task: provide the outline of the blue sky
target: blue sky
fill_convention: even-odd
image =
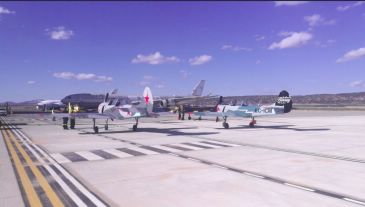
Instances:
[[[125,95],[141,95],[145,86],[150,86],[154,95],[188,95],[196,83],[201,79],[207,80],[205,93],[229,95],[277,94],[281,89],[286,89],[293,95],[365,91],[365,3],[360,2],[186,2],[0,2],[0,101],[22,101],[40,98],[45,99],[60,99],[68,94],[81,92],[102,93],[119,87],[119,93]]]

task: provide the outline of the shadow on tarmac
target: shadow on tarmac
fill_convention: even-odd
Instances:
[[[190,129],[195,129],[198,127],[194,127],[176,128],[165,128],[167,129],[159,128],[144,128],[140,127],[142,128],[138,128],[136,132],[132,131],[130,128],[130,130],[116,131],[104,131],[97,133],[100,134],[107,134],[126,133],[136,133],[141,132],[158,133],[165,134],[169,136],[191,136],[208,135],[219,134],[219,132],[185,132],[179,131],[177,130]],[[78,133],[81,134],[95,134],[92,132],[85,132],[83,133]]]
[[[261,126],[257,125],[253,128],[250,127],[246,125],[240,125],[237,127],[231,127],[227,130],[232,129],[246,129],[244,128],[251,129],[275,129],[284,130],[301,131],[327,131],[331,129],[329,128],[298,128],[292,127],[296,125],[284,125],[266,126]],[[220,128],[216,128],[214,129],[226,130],[228,129]]]

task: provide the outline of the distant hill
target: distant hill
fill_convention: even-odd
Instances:
[[[43,101],[43,99],[37,99],[33,100],[20,102],[4,102],[0,103],[0,105],[5,105],[7,103],[10,105],[35,105],[41,101]]]
[[[316,94],[310,95],[292,96],[293,101],[295,105],[305,104],[316,105],[347,105],[352,105],[356,106],[361,105],[365,105],[365,92],[359,92],[355,93],[350,93],[328,94]],[[234,102],[238,104],[244,103],[245,104],[260,104],[258,103],[265,104],[273,103],[277,100],[277,95],[253,95],[249,96],[223,96],[223,104],[230,104]],[[13,102],[9,102],[10,105],[34,105],[43,99],[37,99],[33,100],[15,103]],[[205,104],[216,104],[216,100],[212,100]],[[0,103],[0,105],[4,105],[6,102]]]

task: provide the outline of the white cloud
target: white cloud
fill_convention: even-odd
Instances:
[[[212,60],[212,56],[208,55],[200,55],[202,56],[197,56],[193,58],[190,58],[189,61],[190,65],[200,65],[210,62]]]
[[[250,48],[241,47],[237,46],[229,45],[224,45],[220,48],[223,50],[239,51],[252,51],[252,49]]]
[[[5,14],[15,14],[15,11],[12,11],[4,7],[0,6],[0,15]]]
[[[160,52],[156,52],[153,54],[146,55],[138,54],[136,58],[132,59],[132,63],[136,64],[139,63],[145,63],[149,64],[154,65],[160,64],[167,63],[179,62],[180,60],[176,57],[175,56],[167,57],[163,56]]]
[[[63,26],[58,26],[58,27],[51,29],[53,30],[47,29],[46,30],[46,34],[53,40],[67,40],[71,38],[74,34],[75,33],[71,30],[67,29]]]
[[[275,1],[275,6],[292,6],[301,5],[309,2],[307,1]]]
[[[260,64],[262,61],[261,60],[257,60],[256,63],[256,64]]]
[[[28,83],[27,84],[31,85],[36,83],[36,81],[30,80],[26,82]]]
[[[354,81],[349,84],[351,87],[365,87],[365,83],[363,81],[359,80],[355,81]]]
[[[360,6],[363,4],[365,4],[365,2],[361,1],[357,1],[357,2],[343,6],[338,6],[336,9],[339,11],[345,11],[347,10],[355,7]]]
[[[272,43],[268,49],[270,49],[270,50],[278,48],[279,49],[283,49],[287,48],[298,47],[305,44],[311,39],[312,39],[312,34],[311,34],[307,32],[286,32],[286,33],[281,35],[285,36],[289,36],[279,41],[281,42],[276,42]]]
[[[344,62],[356,59],[363,57],[365,57],[365,47],[357,49],[356,50],[352,50],[346,53],[340,58],[338,58],[336,62],[338,63],[343,62]]]
[[[314,14],[310,16],[305,16],[304,19],[307,23],[308,21],[309,26],[313,26],[326,25],[331,25],[335,24],[335,20],[327,20],[322,17],[318,14]]]
[[[105,76],[103,75],[99,76],[92,73],[77,73],[77,74],[70,72],[62,72],[58,73],[54,73],[53,76],[57,78],[69,80],[73,79],[78,80],[89,80],[97,82],[109,82],[113,80],[113,78],[111,77]]]

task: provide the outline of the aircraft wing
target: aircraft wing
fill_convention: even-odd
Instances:
[[[216,117],[219,116],[217,117],[232,116],[236,116],[235,114],[229,111],[227,112],[212,112],[206,111],[208,112],[193,112],[194,115],[201,116],[212,116]]]
[[[52,116],[58,118],[62,118],[66,117],[71,118],[91,118],[102,119],[106,119],[110,118],[109,116],[97,113],[66,113],[53,113]]]
[[[275,115],[280,114],[275,110],[282,110],[282,107],[272,106],[268,107],[266,107],[262,108],[262,110],[258,112],[254,112],[242,110],[231,111],[231,110],[224,112],[196,112],[192,113],[195,115],[202,116],[206,116],[225,117],[223,116],[232,117],[258,117]]]

